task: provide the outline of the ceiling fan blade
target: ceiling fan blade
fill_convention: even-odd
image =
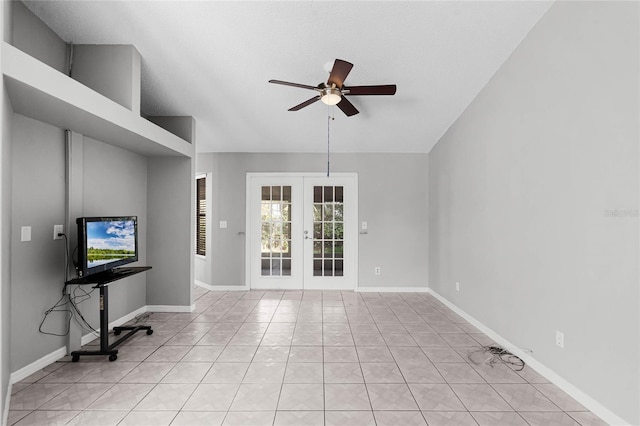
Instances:
[[[360,86],[346,87],[342,89],[348,90],[350,95],[394,95],[396,92],[396,85],[375,85],[371,86]]]
[[[336,59],[335,61],[328,80],[328,85],[335,84],[337,88],[342,88],[344,81],[354,65],[346,61],[340,59]]]
[[[319,95],[317,96],[312,98],[304,102],[289,109],[288,111],[297,111],[320,100],[321,96]]]
[[[278,80],[269,80],[269,83],[277,84],[294,87],[308,89],[313,90],[317,90],[317,87],[313,86],[295,83]]]
[[[358,114],[359,112],[351,102],[344,96],[342,96],[340,102],[336,105],[348,116],[352,116]]]

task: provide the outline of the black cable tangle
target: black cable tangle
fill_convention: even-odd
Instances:
[[[94,328],[88,322],[84,317],[78,308],[78,305],[91,298],[91,294],[95,291],[94,287],[89,293],[81,286],[76,286],[72,294],[73,297],[70,297],[70,302],[74,312],[75,312],[74,318],[80,327],[97,335],[100,333]],[[76,295],[79,290],[83,294]]]
[[[473,364],[478,365],[487,364],[493,367],[498,363],[514,366],[515,371],[522,371],[525,366],[525,361],[505,349],[498,346],[490,345],[488,346],[482,346],[478,349],[469,353],[467,357]],[[482,361],[478,361],[477,358],[479,354],[490,355],[488,359],[485,357]]]
[[[80,285],[75,286],[73,290],[69,293],[66,283],[63,288],[61,297],[52,307],[45,311],[41,323],[39,324],[38,331],[43,334],[57,336],[66,336],[70,333],[71,321],[73,318],[81,328],[91,332],[96,335],[100,333],[86,320],[77,306],[90,299],[92,294],[95,290],[95,288],[88,292]],[[56,312],[63,312],[67,313],[66,324],[66,328],[63,334],[44,331],[44,325],[50,314]],[[65,283],[68,281],[68,274],[71,258],[69,255],[69,246],[67,236],[63,233],[58,233],[65,239],[65,270],[64,275],[65,279]],[[74,253],[78,250],[76,246]]]
[[[71,320],[73,316],[73,312],[69,309],[57,309],[66,306],[69,302],[60,303],[68,296],[63,294],[59,300],[50,308],[44,312],[43,318],[40,324],[38,329],[40,333],[49,335],[58,336],[65,336],[69,334],[70,330],[70,326]],[[43,330],[44,324],[49,315],[54,312],[67,312],[68,314],[66,331],[62,334],[57,333],[49,332]]]

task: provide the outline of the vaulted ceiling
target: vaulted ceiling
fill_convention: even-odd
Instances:
[[[427,153],[477,95],[551,5],[551,1],[259,1],[24,1],[28,7],[66,41],[76,44],[133,44],[143,57],[142,91],[142,111],[149,115],[192,115],[197,121],[197,151],[202,152],[325,152],[329,125],[332,152],[388,152]],[[319,102],[294,113],[286,110],[314,96],[314,92],[303,89],[267,84],[271,78],[314,86],[328,79],[327,64],[338,58],[352,62],[355,66],[345,81],[350,85],[397,84],[396,96],[350,97],[360,114],[348,118],[336,107],[328,107]]]

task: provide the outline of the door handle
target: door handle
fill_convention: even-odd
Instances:
[[[304,232],[304,239],[311,239],[313,238],[308,235],[309,232],[306,229]]]

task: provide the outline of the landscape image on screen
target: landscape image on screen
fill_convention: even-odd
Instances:
[[[87,232],[87,259],[89,268],[99,266],[111,262],[133,257],[135,256],[135,222],[131,220],[123,221],[110,221],[88,222],[86,226]]]

